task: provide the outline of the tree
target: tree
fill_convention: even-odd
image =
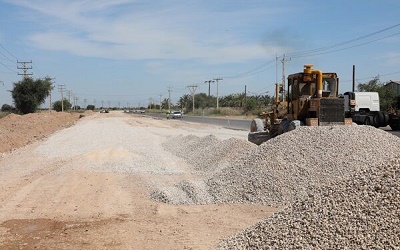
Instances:
[[[161,105],[163,109],[168,109],[169,107],[169,100],[170,99],[166,98],[162,101]]]
[[[63,111],[71,109],[71,105],[72,106],[70,102],[66,99],[64,99],[62,104],[61,100],[57,101],[53,103],[53,109],[57,111],[58,112],[62,111],[62,108],[65,110]]]
[[[392,105],[392,107],[396,109],[400,109],[400,95],[398,95],[395,100],[395,101]]]
[[[200,93],[195,95],[195,109],[198,108],[205,109],[203,108],[211,107],[215,107],[216,99],[215,97],[211,96],[209,96],[205,93]]]
[[[378,92],[378,91],[382,86],[379,81],[379,75],[372,80],[367,83],[359,83],[357,87],[360,92]]]
[[[1,111],[6,112],[13,112],[15,108],[12,106],[8,104],[3,104],[1,108]]]
[[[219,103],[221,107],[243,107],[244,100],[245,98],[244,93],[237,93],[235,94],[231,94],[220,98]]]
[[[257,100],[254,98],[248,98],[245,104],[245,108],[244,106],[246,112],[249,111],[251,111],[256,110],[259,104]]]
[[[95,108],[95,106],[93,105],[88,105],[86,109],[89,110],[94,110]]]
[[[25,114],[34,112],[38,109],[39,105],[43,104],[45,100],[49,95],[53,87],[52,86],[51,79],[47,77],[44,79],[38,79],[34,80],[33,78],[28,77],[14,84],[13,90],[11,91],[12,95],[16,108],[20,113]]]
[[[193,102],[192,100],[192,96],[187,94],[185,94],[181,97],[180,98],[178,102],[178,106],[180,106],[182,110],[185,109],[186,109],[186,112],[188,112],[192,111],[193,107],[192,102]]]

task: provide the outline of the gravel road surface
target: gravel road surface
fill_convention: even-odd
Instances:
[[[80,119],[77,124],[30,145],[0,155],[0,249],[213,249],[223,239],[273,213],[278,209],[261,205],[227,204],[194,206],[184,205],[170,205],[150,200],[150,194],[153,190],[173,185],[183,180],[197,179],[196,173],[192,172],[184,159],[171,153],[162,146],[165,141],[176,136],[196,135],[201,137],[211,135],[222,140],[232,138],[246,140],[247,132],[230,130],[215,126],[165,120],[112,112],[108,114],[96,114]]]
[[[97,113],[79,120],[76,124],[47,137],[34,137],[38,135],[49,135],[38,129],[39,134],[28,137],[32,144],[0,155],[0,249],[7,249],[266,249],[398,249],[400,229],[400,184],[399,179],[400,139],[382,130],[367,126],[303,127],[274,138],[258,146],[247,142],[247,131],[227,129],[220,126],[177,120],[169,120],[145,116],[112,112],[108,114]],[[7,144],[12,144],[7,131],[16,131],[18,116],[0,122],[0,139],[9,138]]]

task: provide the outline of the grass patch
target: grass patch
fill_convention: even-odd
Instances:
[[[6,112],[0,111],[0,119],[3,118],[9,114],[10,114],[10,112]]]

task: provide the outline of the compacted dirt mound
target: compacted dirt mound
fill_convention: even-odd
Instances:
[[[23,146],[45,137],[54,132],[62,128],[68,127],[72,125],[83,115],[78,113],[54,112],[45,111],[45,112],[27,114],[23,115],[10,114],[1,119],[0,120],[0,153],[4,153]]]

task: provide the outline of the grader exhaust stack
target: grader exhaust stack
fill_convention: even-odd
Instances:
[[[316,74],[317,76],[317,98],[321,98],[322,97],[323,83],[323,74],[321,70],[316,70],[312,68],[314,66],[311,64],[305,64],[304,67],[303,73],[304,73],[303,79],[306,79],[307,81],[311,81],[311,78],[313,74]]]

